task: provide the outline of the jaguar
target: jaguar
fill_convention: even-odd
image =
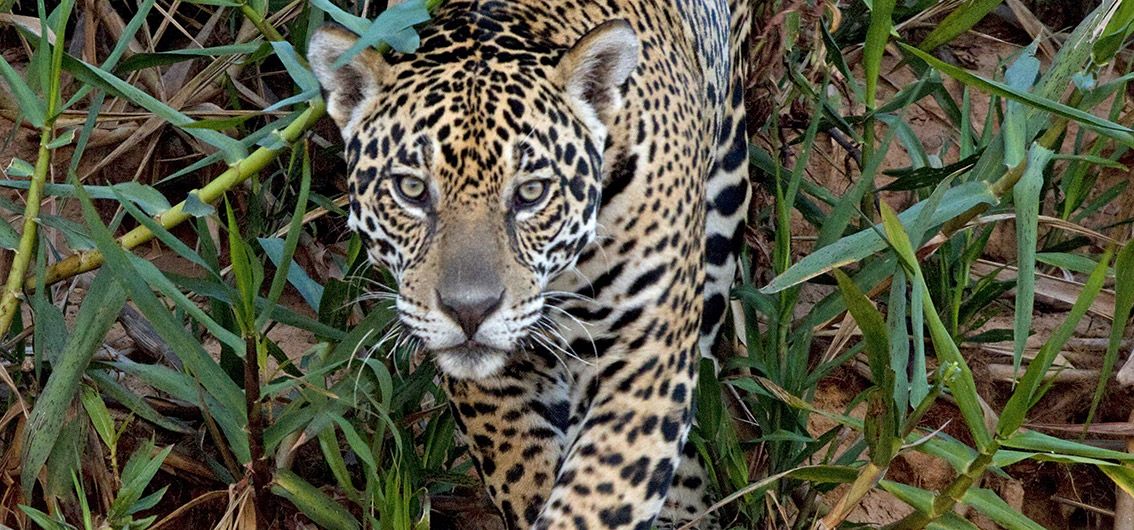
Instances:
[[[489,495],[509,528],[638,529],[681,524],[706,510],[709,498],[704,467],[685,443],[692,424],[699,359],[711,356],[726,314],[749,197],[744,89],[744,45],[751,25],[748,0],[446,0],[420,31],[420,46],[413,53],[354,52],[359,36],[333,23],[319,29],[310,40],[307,59],[321,84],[328,113],[341,130],[348,168],[349,225],[362,236],[370,261],[388,269],[397,282],[396,307],[400,324],[436,361],[457,424]]]

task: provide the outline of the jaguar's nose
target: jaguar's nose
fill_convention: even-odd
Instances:
[[[467,339],[472,340],[480,326],[490,315],[500,307],[504,294],[503,289],[493,294],[466,290],[458,294],[445,295],[441,291],[437,292],[439,305],[443,312],[454,320],[463,330]]]

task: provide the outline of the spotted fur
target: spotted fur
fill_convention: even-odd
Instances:
[[[400,321],[438,360],[458,423],[493,500],[510,528],[639,529],[679,523],[707,507],[705,471],[683,446],[692,422],[698,359],[708,354],[724,317],[748,196],[742,45],[749,24],[746,0],[447,0],[421,34],[421,46],[414,54],[363,52],[336,69],[334,63],[358,38],[340,27],[325,27],[313,37],[308,57],[323,86],[330,113],[342,130],[349,165],[350,225],[364,237],[372,260],[389,268],[397,280]]]

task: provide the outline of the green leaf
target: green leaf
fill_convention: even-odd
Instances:
[[[1115,293],[1114,316],[1112,320],[1112,326],[1101,372],[1095,390],[1085,425],[1092,423],[1098,406],[1101,401],[1112,373],[1134,306],[1134,241],[1126,243],[1117,256],[1114,267],[1115,283]]]
[[[238,141],[212,130],[195,128],[183,128],[195,121],[134,86],[111,74],[77,59],[68,56],[64,58],[64,68],[81,81],[98,87],[111,94],[127,100],[148,110],[172,125],[180,127],[191,136],[223,152],[227,162],[234,163],[247,157],[248,153],[244,146]]]
[[[296,198],[295,211],[291,215],[291,220],[288,225],[287,239],[279,245],[275,256],[264,244],[264,239],[260,238],[260,244],[276,266],[276,274],[272,275],[272,283],[268,290],[268,309],[262,311],[256,319],[256,329],[261,328],[271,318],[280,296],[284,291],[284,280],[288,281],[297,288],[309,305],[315,310],[315,314],[321,314],[320,308],[327,289],[311,280],[303,269],[299,269],[291,258],[295,253],[296,246],[299,242],[299,237],[303,232],[303,219],[307,209],[307,200],[311,193],[311,153],[305,148],[302,153],[301,169],[299,167],[299,194]],[[294,278],[290,275],[293,269],[298,271]]]
[[[332,17],[334,21],[340,24],[356,34],[362,34],[370,24],[367,19],[353,15],[345,11],[333,3],[329,0],[310,0],[311,5],[320,9]]]
[[[172,445],[168,446],[154,454],[156,449],[152,441],[147,440],[146,443],[140,445],[128,461],[122,472],[122,486],[111,505],[108,516],[113,519],[128,515],[134,511],[134,507],[172,449]]]
[[[80,307],[75,323],[75,329],[41,393],[27,421],[21,458],[24,471],[21,476],[21,487],[29,497],[40,470],[46,462],[56,442],[82,377],[94,353],[115,321],[126,300],[125,293],[111,272],[104,270],[97,275]]]
[[[182,211],[197,218],[209,216],[216,213],[215,207],[210,204],[203,202],[196,191],[192,191],[187,195],[184,206]]]
[[[18,505],[19,509],[25,513],[31,520],[44,530],[75,530],[75,527],[52,518],[47,514],[41,511],[26,505]]]
[[[1128,495],[1134,496],[1134,470],[1127,466],[1099,466],[1099,469],[1102,471],[1117,485]]]
[[[53,304],[44,293],[44,289],[37,287],[36,292],[32,295],[31,306],[34,311],[35,324],[33,339],[33,344],[38,362],[56,363],[61,353],[65,349],[69,336],[64,316],[61,310]]]
[[[880,234],[880,226],[876,225],[836,241],[813,252],[799,261],[759,291],[765,294],[776,293],[842,266],[860,261],[869,256],[886,248],[887,243]],[[994,204],[998,201],[986,182],[969,182],[949,189],[941,199],[941,205],[931,218],[929,226],[938,226],[979,204]],[[899,217],[903,224],[912,223],[925,206],[924,200],[907,209]]]
[[[326,463],[340,488],[350,497],[357,498],[358,492],[354,485],[341,451],[335,429],[324,429],[317,434],[320,447]]]
[[[1002,468],[1010,466],[1029,459],[1039,462],[1052,462],[1064,464],[1082,464],[1096,466],[1115,466],[1120,465],[1113,462],[1088,457],[1049,452],[1021,451],[1011,450],[1002,448],[996,452],[991,461],[993,467]]]
[[[868,108],[874,108],[877,82],[880,73],[882,60],[888,40],[892,31],[893,22],[892,15],[895,5],[895,0],[873,0],[871,7],[871,18],[865,41],[863,60],[865,75],[866,104]]]
[[[879,486],[883,489],[920,512],[927,513],[931,512],[934,497],[933,493],[923,489],[908,485],[888,480],[883,480],[879,482]]]
[[[362,527],[350,512],[320,490],[288,470],[280,469],[275,472],[272,488],[273,492],[289,500],[317,525],[323,528],[332,528],[338,530],[357,530]]]
[[[31,164],[19,158],[12,158],[8,166],[5,170],[6,174],[11,177],[31,177],[34,173],[34,166]]]
[[[291,44],[285,41],[273,41],[271,44],[276,54],[295,83],[301,90],[300,94],[281,100],[271,105],[264,110],[268,112],[291,105],[308,101],[321,95],[320,85],[316,77],[306,65],[306,61],[300,58]]]
[[[16,72],[3,56],[0,56],[0,75],[9,86],[23,116],[33,125],[38,128],[42,128],[46,120],[46,113],[44,102],[38,97],[34,93],[18,72]]]
[[[281,270],[286,266],[286,280],[296,289],[311,308],[318,314],[320,307],[320,303],[324,290],[323,286],[314,280],[290,258],[287,263],[282,263],[285,254],[286,240],[274,238],[257,238],[260,245],[276,267]],[[291,235],[298,232],[289,232],[289,241]],[[302,219],[302,214],[297,218]]]
[[[146,213],[152,216],[158,215],[171,208],[170,204],[164,195],[152,187],[135,181],[114,184],[110,188],[116,198],[120,199],[124,198],[129,200],[141,207]]]
[[[112,447],[117,443],[115,425],[106,406],[101,397],[94,389],[84,384],[80,393],[80,398],[85,409],[97,433],[107,447]]]
[[[1102,460],[1111,460],[1123,462],[1134,462],[1134,454],[1095,447],[1074,441],[1059,438],[1034,431],[1021,431],[1003,440],[1003,446],[1019,449],[1092,458]]]
[[[1097,265],[1097,261],[1091,257],[1083,255],[1064,252],[1036,252],[1036,261],[1051,266],[1080,274],[1089,275]],[[1124,284],[1116,281],[1116,288],[1120,287]],[[1117,260],[1114,268],[1118,267]]]
[[[928,34],[918,46],[921,50],[930,51],[951,41],[974,26],[989,13],[1001,4],[1003,0],[966,0],[963,4],[957,7]]]
[[[889,338],[884,318],[848,276],[840,270],[834,270],[834,274],[849,311],[862,331],[869,364],[875,383],[879,390],[871,396],[865,421],[865,435],[871,451],[871,461],[882,467],[886,466],[902,445],[898,435],[897,406],[905,407],[905,399],[895,402],[894,395],[895,374],[890,364]],[[896,218],[887,219],[896,223]]]
[[[92,197],[100,199],[119,199],[126,198],[138,204],[150,215],[156,215],[170,208],[168,201],[162,194],[152,187],[135,182],[125,182],[108,186],[85,186],[84,190]],[[48,196],[54,196],[75,197],[74,186],[68,184],[46,184],[43,189],[43,193]],[[28,189],[30,185],[29,181],[13,180],[0,180],[0,187],[19,189]]]
[[[899,43],[903,50],[921,59],[938,70],[965,84],[994,95],[1028,104],[1033,107],[1077,122],[1124,145],[1134,147],[1134,130],[1111,121],[1100,118],[1084,111],[1032,93],[1018,91],[1005,84],[978,76],[964,69],[946,63],[916,48]]]
[[[969,488],[961,499],[964,503],[974,508],[1007,530],[1044,530],[1044,527],[1036,523],[1009,505],[994,492],[990,490],[981,488]]]
[[[1001,128],[1004,145],[1005,165],[1010,169],[1016,167],[1024,161],[1027,147],[1031,141],[1028,128],[1028,118],[1026,108],[1018,101],[1009,99]],[[1022,93],[1027,93],[1033,86],[1039,73],[1040,63],[1035,56],[1036,47],[1034,43],[1022,51],[1015,61],[1009,66],[1005,74],[1005,81],[1008,87]]]
[[[153,288],[163,293],[175,303],[178,307],[195,320],[200,323],[218,340],[241,355],[246,347],[243,340],[235,334],[216,321],[197,304],[177,288],[175,284],[150,261],[132,254],[128,258],[139,278],[143,280]]]
[[[254,336],[253,329],[255,318],[255,301],[260,288],[260,279],[262,279],[262,272],[258,275],[257,270],[260,266],[259,262],[255,260],[250,247],[242,237],[236,215],[230,204],[226,199],[225,203],[228,222],[228,236],[231,265],[235,278],[236,289],[240,298],[234,306],[234,311],[244,336]],[[246,355],[251,355],[255,352],[245,352]]]
[[[46,145],[47,148],[53,150],[70,144],[74,139],[76,135],[76,129],[66,129],[61,135],[56,137]]]
[[[234,454],[244,463],[250,459],[248,435],[244,428],[247,422],[243,392],[204,349],[200,342],[188,333],[182,324],[176,320],[165,305],[153,293],[133,265],[131,254],[122,249],[102,222],[83,187],[79,186],[74,189],[81,205],[84,218],[98,247],[106,260],[105,270],[111,271],[115,277],[125,279],[124,287],[129,291],[131,299],[141,313],[147,316],[159,336],[177,353],[184,366],[207,392],[203,401],[196,398],[195,403],[215,419],[227,438]]]
[[[41,226],[56,229],[63,235],[70,249],[77,251],[94,249],[95,245],[83,225],[62,217],[44,214],[38,217],[38,222]]]
[[[360,32],[358,41],[338,58],[332,67],[338,68],[346,64],[359,53],[365,49],[383,43],[402,53],[411,53],[416,50],[420,42],[419,38],[413,26],[429,20],[430,16],[424,0],[406,0],[385,10],[366,28]],[[322,2],[314,2],[317,6]]]
[[[1056,356],[1074,332],[1078,324],[1098,295],[1104,282],[1111,254],[1109,250],[1102,256],[1099,264],[1085,283],[1082,290],[1063,323],[1055,330],[1030,363],[1024,375],[1002,411],[997,429],[1000,436],[1005,438],[1013,434],[1023,423],[1027,412],[1039,397],[1038,392],[1043,381]]]
[[[163,365],[137,363],[125,358],[109,364],[114,368],[135,377],[156,389],[167,394],[172,397],[184,401],[193,402],[197,400],[197,386],[191,377]]]
[[[1038,243],[1038,220],[1043,182],[1043,173],[1054,152],[1034,142],[1029,154],[1025,171],[1013,189],[1013,201],[1016,208],[1017,280],[1015,295],[1015,327],[1013,361],[1014,370],[1018,371],[1032,326],[1035,291],[1036,263],[1036,254]],[[1005,136],[1006,143],[1009,137]]]
[[[1092,59],[1095,64],[1100,66],[1107,65],[1114,58],[1125,42],[1134,31],[1134,2],[1124,1],[1118,1],[1115,9],[1110,15],[1109,19],[1100,36],[1092,48]]]
[[[377,473],[378,469],[377,464],[370,449],[370,445],[363,439],[349,422],[341,416],[334,415],[330,418],[338,425],[352,450],[367,466],[369,473]]]
[[[262,114],[256,113],[249,113],[225,118],[205,119],[197,120],[191,124],[183,126],[183,128],[197,128],[221,131],[237,127],[254,118],[262,117]]]
[[[88,370],[87,374],[96,384],[102,394],[126,407],[130,412],[155,425],[172,432],[188,434],[196,431],[182,423],[169,418],[159,413],[139,395],[133,391],[126,389],[107,372],[100,370]]]
[[[212,58],[235,55],[255,53],[266,44],[262,42],[250,42],[202,48],[191,48],[151,53],[141,53],[130,56],[119,64],[116,71],[120,73],[130,72],[141,69],[172,64],[204,57]]]
[[[931,340],[940,363],[944,365],[951,365],[952,375],[946,382],[973,436],[978,448],[983,449],[991,446],[992,438],[985,424],[983,411],[971,371],[953,339],[942,322],[939,313],[935,308],[911,242],[888,205],[881,203],[880,208],[884,221],[883,225],[890,245],[899,257],[909,276],[913,279],[914,289],[920,292],[923,311],[930,329]]]
[[[155,0],[141,0],[138,4],[134,14],[118,37],[118,41],[102,64],[101,69],[108,72],[113,71],[118,62],[128,49],[130,42],[136,42],[134,38],[141,26],[146,22]],[[92,89],[92,85],[83,85],[72,96],[64,106],[64,108],[69,108],[76,103],[84,99]],[[89,119],[87,127],[92,127],[93,119]],[[99,105],[93,105],[92,109],[99,107],[102,100]]]
[[[18,232],[6,221],[0,219],[0,248],[11,250],[18,249],[20,237]]]

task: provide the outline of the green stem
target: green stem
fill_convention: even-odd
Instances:
[[[269,41],[281,41],[285,39],[277,30],[266,21],[264,17],[246,2],[241,5],[241,12]]]
[[[29,187],[25,202],[23,230],[3,291],[0,295],[0,337],[6,336],[19,310],[23,296],[22,288],[27,271],[35,253],[37,238],[38,219],[44,188],[51,165],[52,150],[49,146],[54,136],[54,130],[61,88],[63,48],[63,32],[70,14],[71,9],[60,9],[56,44],[52,49],[51,62],[51,75],[46,104],[45,121],[41,130],[39,150],[36,164]]]
[[[309,108],[279,134],[282,141],[272,147],[262,147],[232,166],[202,189],[197,191],[198,197],[202,202],[209,203],[215,202],[228,190],[251,177],[265,167],[283,150],[283,146],[292,144],[320,118],[325,114],[325,103],[320,99],[310,101]],[[50,285],[74,276],[100,267],[104,261],[104,256],[96,250],[78,252],[48,267],[45,273],[45,285]],[[153,239],[155,235],[147,228],[140,226],[120,237],[118,241],[123,248],[129,250]],[[184,211],[185,202],[183,201],[159,215],[158,220],[163,227],[169,229],[190,218]],[[246,4],[242,6],[242,12],[270,40],[283,40],[281,36],[253,9]],[[16,283],[15,291],[19,291],[19,279],[23,277],[24,289],[35,289],[35,277],[25,277],[27,263],[19,275],[10,275],[9,283]],[[441,4],[443,0],[426,0],[426,7],[431,13]],[[382,42],[377,48],[380,53],[386,53],[390,47]],[[0,300],[0,309],[6,307]]]
[[[321,99],[311,100],[307,110],[279,133],[281,141],[270,147],[261,147],[232,166],[218,177],[196,192],[198,198],[204,203],[213,203],[227,191],[246,180],[263,169],[287,146],[293,143],[325,113],[325,105]],[[49,285],[97,268],[103,264],[104,256],[97,249],[77,253],[48,267],[45,273],[45,284]],[[130,250],[153,239],[155,235],[146,227],[140,225],[119,238],[118,242],[125,249]],[[182,201],[158,216],[157,220],[163,227],[168,229],[178,225],[193,216],[184,211],[186,202]],[[25,278],[25,288],[34,288],[34,277]]]
[[[1027,160],[1010,169],[999,179],[991,184],[991,192],[999,199],[1012,190],[1015,185],[1023,175],[1027,167]],[[963,227],[970,221],[985,212],[990,206],[985,203],[972,208],[944,225],[941,230],[941,236],[947,238]],[[1040,138],[1035,141],[1040,145],[1053,150],[1069,124],[1068,118],[1057,118]],[[1076,89],[1069,101],[1070,106],[1077,106],[1082,100],[1082,93]]]
[[[967,466],[965,471],[957,477],[938,494],[934,500],[930,513],[914,512],[900,520],[883,528],[887,530],[920,530],[952,510],[965,494],[984,474],[991,464],[993,456],[999,449],[999,442],[994,440],[990,447],[980,454]]]

